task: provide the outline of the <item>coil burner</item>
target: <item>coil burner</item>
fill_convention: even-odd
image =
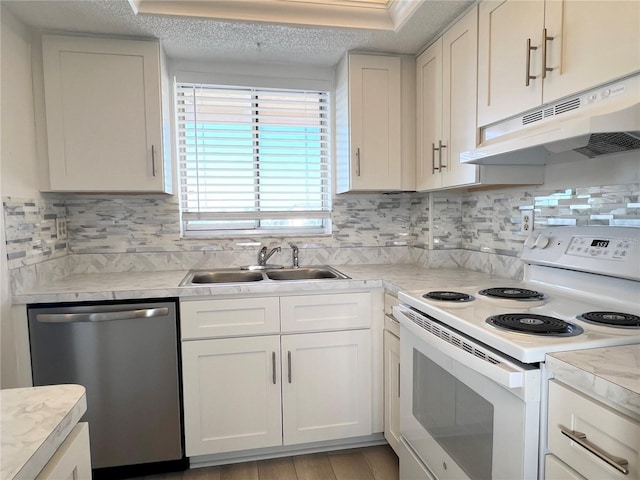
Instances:
[[[529,300],[541,300],[545,298],[544,294],[538,291],[514,287],[495,287],[493,288],[484,289],[478,292],[480,294],[488,297],[497,298],[528,301]]]
[[[459,292],[451,291],[432,291],[423,295],[423,298],[439,301],[461,303],[473,301],[474,297],[471,295]]]
[[[640,328],[640,316],[625,313],[605,311],[594,311],[580,314],[576,318],[590,323],[620,328]]]
[[[512,313],[491,316],[485,320],[488,324],[498,328],[515,332],[535,335],[558,336],[573,336],[581,334],[583,330],[581,327],[557,318],[541,315],[526,313]]]

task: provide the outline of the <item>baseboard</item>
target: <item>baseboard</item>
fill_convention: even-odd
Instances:
[[[219,454],[198,456],[189,458],[190,468],[198,468],[251,461],[326,452],[354,448],[359,448],[388,444],[382,433],[377,433],[372,435],[345,439],[311,443],[299,445],[290,445],[232,452],[227,452]]]

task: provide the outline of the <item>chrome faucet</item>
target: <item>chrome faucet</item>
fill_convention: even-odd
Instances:
[[[293,268],[299,268],[299,250],[297,246],[295,245],[291,245],[293,258]]]
[[[267,265],[267,262],[269,258],[277,252],[281,252],[281,247],[279,246],[272,249],[267,253],[267,247],[263,246],[259,252],[258,257],[258,265],[263,266],[263,267]]]

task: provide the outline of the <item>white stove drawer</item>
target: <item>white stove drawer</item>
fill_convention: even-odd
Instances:
[[[548,447],[551,452],[574,470],[588,479],[634,479],[640,477],[640,423],[581,393],[552,379],[549,384],[549,408]]]

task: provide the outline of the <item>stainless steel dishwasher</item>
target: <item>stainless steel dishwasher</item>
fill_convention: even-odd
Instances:
[[[68,383],[82,384],[86,387],[88,408],[84,419],[89,422],[92,468],[97,469],[183,460],[183,445],[176,301],[146,301],[139,303],[109,304],[72,304],[49,306],[29,306],[28,314],[33,380],[34,386]]]

